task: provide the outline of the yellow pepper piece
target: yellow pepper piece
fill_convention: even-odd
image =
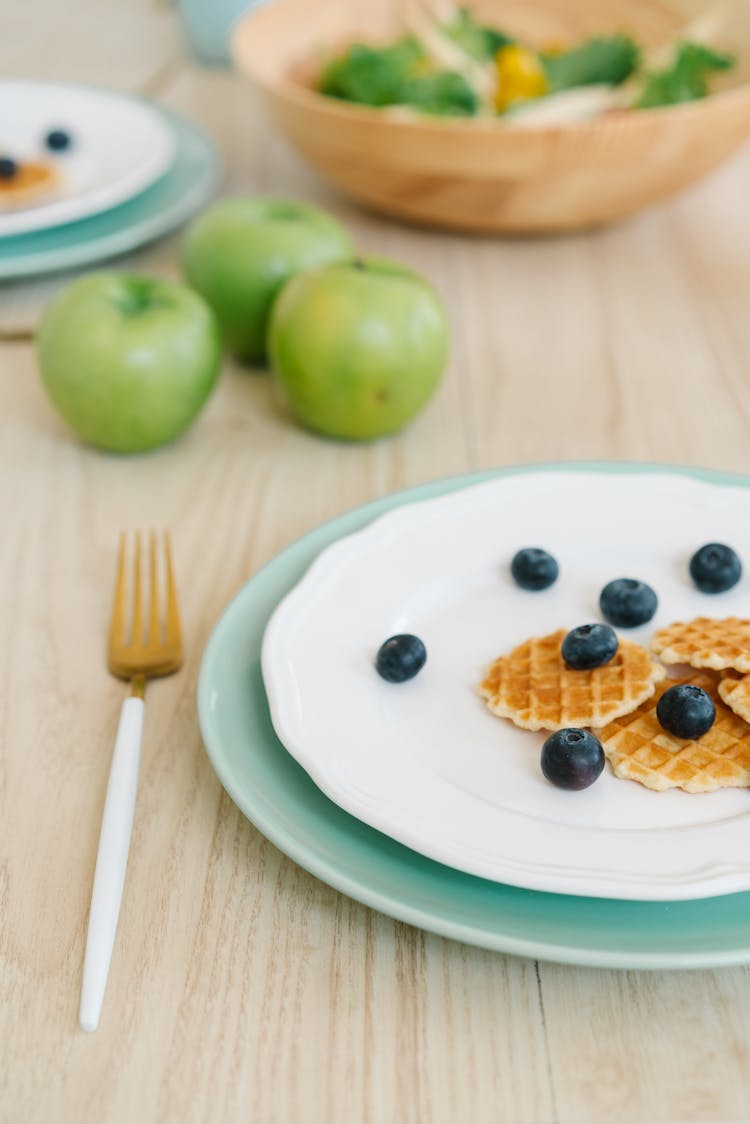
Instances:
[[[500,48],[495,57],[495,64],[497,80],[497,90],[495,100],[495,108],[499,111],[503,111],[515,101],[541,97],[548,92],[547,77],[539,57],[533,50],[517,45],[510,45]]]

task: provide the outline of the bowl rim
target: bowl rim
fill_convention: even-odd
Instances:
[[[651,123],[699,114],[705,117],[716,108],[720,110],[737,101],[750,100],[750,77],[738,84],[694,100],[640,111],[626,110],[607,117],[586,121],[541,125],[525,128],[506,128],[500,119],[491,117],[438,116],[420,113],[407,107],[371,107],[332,97],[289,77],[287,71],[275,81],[270,81],[255,71],[244,45],[250,23],[264,11],[265,3],[248,10],[234,22],[230,37],[230,53],[234,65],[263,93],[297,103],[298,108],[338,115],[354,123],[404,131],[418,129],[440,135],[455,133],[466,134],[467,128],[472,134],[506,138],[547,137],[590,135],[602,129],[609,131],[647,127]],[[382,111],[401,108],[406,112],[402,115]]]

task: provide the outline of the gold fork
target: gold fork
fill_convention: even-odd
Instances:
[[[109,970],[122,897],[136,797],[144,708],[145,685],[148,679],[170,675],[180,668],[183,658],[181,630],[169,535],[165,531],[160,548],[156,533],[149,534],[148,551],[142,550],[142,535],[136,532],[132,549],[129,553],[126,534],[121,536],[107,654],[108,668],[114,676],[130,681],[130,694],[123,704],[109,776],[95,870],[85,956],[79,1020],[83,1030],[94,1031],[98,1025]],[[148,566],[148,612],[145,605],[143,571]],[[163,562],[163,580],[159,581],[160,555]],[[132,576],[128,599],[128,570]]]

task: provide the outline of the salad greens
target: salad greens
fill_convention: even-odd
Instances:
[[[465,77],[459,73],[450,71],[442,71],[412,78],[404,85],[404,103],[426,113],[437,115],[474,116],[479,110],[479,97]]]
[[[700,99],[708,95],[708,76],[714,72],[728,70],[733,64],[732,56],[716,52],[704,45],[693,43],[682,43],[678,48],[673,64],[666,69],[648,74],[642,91],[636,102],[638,108],[647,109]]]
[[[319,79],[319,90],[330,96],[369,106],[380,106],[405,104],[406,87],[410,79],[418,73],[424,54],[416,40],[409,36],[385,47],[377,48],[354,43],[345,53],[330,60]]]
[[[330,96],[373,107],[406,105],[434,115],[475,115],[479,109],[479,98],[467,79],[457,71],[431,70],[427,56],[414,37],[406,37],[386,47],[374,48],[361,44],[354,44],[342,55],[331,60],[321,75],[319,89]]]
[[[331,97],[371,107],[408,107],[423,113],[441,116],[502,116],[505,112],[543,103],[546,97],[592,86],[619,92],[606,103],[609,109],[635,108],[644,110],[702,98],[708,95],[710,76],[730,68],[735,60],[701,43],[687,41],[673,45],[670,61],[658,70],[649,66],[648,55],[631,36],[622,34],[594,37],[567,49],[536,48],[520,43],[502,31],[479,22],[462,6],[446,21],[433,20],[429,36],[416,30],[380,47],[356,42],[327,61],[318,79],[317,90]]]
[[[550,93],[588,85],[601,84],[619,85],[633,74],[639,63],[640,51],[636,43],[628,36],[619,34],[609,37],[591,39],[579,46],[558,54],[542,54],[541,58],[548,78]]]
[[[469,81],[459,72],[432,69],[428,58],[414,37],[406,37],[386,47],[374,48],[361,44],[354,44],[342,55],[331,60],[323,71],[319,86],[320,91],[334,97],[368,106],[407,105],[433,115],[475,116],[479,109],[479,98]]]

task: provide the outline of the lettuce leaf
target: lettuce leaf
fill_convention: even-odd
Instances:
[[[463,76],[456,72],[445,71],[414,78],[407,82],[403,91],[403,104],[412,106],[426,113],[442,116],[471,116],[477,113],[479,106],[479,100],[476,93]]]
[[[425,58],[421,48],[414,38],[406,37],[388,46],[376,48],[363,44],[353,44],[341,55],[330,60],[324,69],[319,81],[318,88],[322,93],[348,101],[375,107],[398,104],[402,97],[405,85]]]
[[[559,54],[543,54],[542,58],[551,93],[583,86],[600,84],[619,85],[631,75],[638,65],[640,52],[635,42],[627,36],[618,34],[613,36],[590,39],[580,46]]]
[[[341,55],[329,61],[319,81],[318,89],[327,95],[358,104],[376,107],[407,105],[429,114],[467,116],[474,115],[479,107],[478,97],[466,79],[459,73],[448,71],[430,71],[428,61],[416,40],[405,38],[389,46],[376,48],[361,44],[353,44]]]
[[[671,67],[647,75],[643,89],[635,104],[639,108],[647,109],[671,105],[703,98],[708,94],[708,78],[711,73],[729,69],[735,62],[731,56],[717,52],[701,44],[686,42],[680,45]]]

